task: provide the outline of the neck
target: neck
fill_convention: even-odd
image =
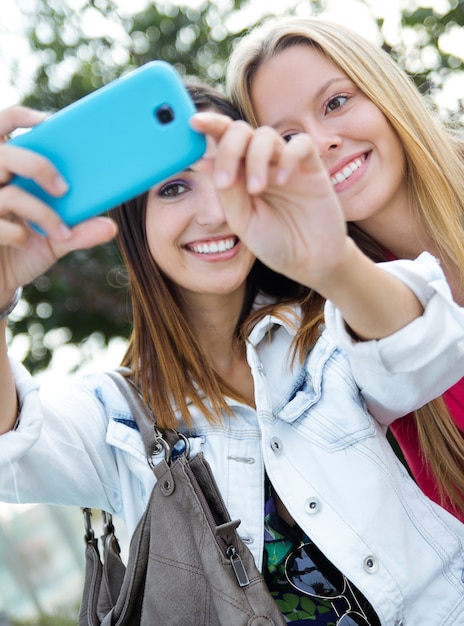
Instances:
[[[183,307],[184,313],[204,353],[213,363],[226,361],[235,357],[237,348],[236,333],[237,324],[242,310],[244,299],[244,289],[234,293],[223,295],[212,295],[194,294],[185,298],[185,303]]]
[[[400,208],[393,212],[390,212],[386,215],[382,214],[357,222],[357,225],[368,235],[397,258],[406,258],[411,259],[416,258],[423,250],[428,250],[433,253],[434,244],[430,237],[422,226],[411,215],[408,209]]]
[[[401,214],[390,223],[384,224],[380,221],[374,222],[369,220],[357,223],[359,227],[389,252],[397,259],[416,259],[423,251],[428,251],[438,259],[446,276],[455,300],[460,306],[464,305],[464,294],[460,272],[448,259],[443,257],[433,239],[417,221],[408,214],[406,215]]]
[[[238,293],[222,296],[195,296],[194,303],[191,298],[185,307],[185,314],[192,328],[205,356],[216,372],[235,389],[244,398],[252,405],[254,401],[254,391],[252,375],[246,357],[246,348],[244,343],[238,343],[236,335],[236,328],[243,305],[245,293],[244,289]]]

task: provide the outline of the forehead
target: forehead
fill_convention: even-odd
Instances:
[[[332,84],[349,79],[343,70],[319,50],[309,45],[299,44],[282,50],[258,68],[251,84],[250,95],[253,107],[259,123],[264,124],[276,125],[281,115],[288,116],[303,102],[313,101],[318,97]]]

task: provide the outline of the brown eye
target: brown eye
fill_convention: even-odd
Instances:
[[[294,137],[299,133],[288,133],[290,134],[282,135],[282,137],[286,143],[289,143],[292,139]]]
[[[346,96],[337,96],[328,101],[327,110],[330,112],[335,111],[343,107],[349,98]]]
[[[167,198],[175,198],[183,193],[187,190],[187,186],[183,183],[177,181],[173,181],[168,183],[161,188],[158,193],[159,196]]]

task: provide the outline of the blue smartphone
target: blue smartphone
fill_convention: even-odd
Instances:
[[[70,186],[65,196],[57,198],[48,194],[33,181],[19,176],[12,179],[11,184],[18,185],[45,202],[59,214],[67,225],[72,226],[88,218],[102,213],[144,192],[164,179],[186,168],[202,157],[206,149],[206,137],[190,128],[189,121],[196,109],[179,75],[171,65],[163,61],[151,61],[64,108],[30,130],[11,139],[9,143],[35,151],[48,158],[57,168]]]

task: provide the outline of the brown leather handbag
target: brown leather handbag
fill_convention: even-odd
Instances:
[[[251,552],[239,537],[236,530],[241,521],[231,520],[208,464],[201,453],[189,460],[188,449],[175,460],[171,460],[172,435],[159,430],[136,390],[127,379],[115,372],[109,372],[111,376],[127,399],[144,441],[148,461],[157,479],[147,507],[131,539],[127,569],[122,561],[111,517],[104,513],[103,556],[101,561],[97,540],[90,524],[90,509],[83,509],[86,522],[86,571],[79,626],[272,626],[282,626],[286,623],[254,562]],[[160,447],[165,449],[165,459],[155,466],[151,462],[152,453]],[[177,433],[175,439],[185,439]]]

